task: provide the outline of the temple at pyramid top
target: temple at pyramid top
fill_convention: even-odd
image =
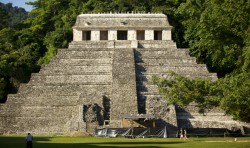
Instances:
[[[172,26],[169,25],[168,19],[166,15],[162,14],[153,14],[149,13],[147,14],[121,13],[123,14],[115,13],[115,14],[111,13],[109,14],[83,14],[78,16],[74,27],[73,28],[73,41],[92,40],[90,41],[109,40],[166,40],[171,40],[171,30]]]

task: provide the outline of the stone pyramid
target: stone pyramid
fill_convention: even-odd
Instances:
[[[39,73],[33,73],[29,82],[21,85],[17,94],[9,94],[6,104],[0,104],[0,134],[21,134],[29,132],[40,134],[49,134],[73,132],[88,132],[93,133],[95,128],[101,126],[106,122],[111,127],[120,127],[123,115],[151,114],[157,118],[157,126],[200,127],[227,127],[236,126],[239,124],[218,110],[212,111],[206,116],[199,114],[193,105],[184,110],[168,104],[159,93],[157,87],[153,84],[151,79],[153,75],[166,76],[168,71],[173,71],[179,74],[190,77],[198,77],[216,80],[217,78],[216,74],[207,72],[206,64],[197,64],[195,58],[190,57],[187,49],[178,49],[171,38],[171,27],[168,22],[166,14],[125,14],[82,14],[77,17],[77,21],[73,29],[74,38],[67,49],[60,49],[54,58],[47,65],[43,65]]]

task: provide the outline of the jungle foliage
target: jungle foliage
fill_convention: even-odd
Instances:
[[[22,25],[20,23],[24,20],[28,18],[28,12],[26,12],[24,8],[14,6],[13,8],[12,3],[10,3],[4,4],[0,2],[0,19],[1,17],[0,24],[0,30],[6,27],[18,27],[18,25]]]
[[[158,86],[160,93],[164,94],[164,98],[171,104],[177,105],[181,107],[185,107],[191,103],[196,103],[197,107],[199,108],[199,112],[204,114],[215,107],[217,107],[223,110],[228,114],[232,115],[234,119],[246,122],[250,122],[250,93],[249,91],[250,87],[250,83],[249,79],[250,77],[250,73],[245,72],[238,74],[234,76],[227,76],[216,81],[206,80],[198,78],[196,79],[190,79],[177,74],[172,72],[169,73],[170,79],[163,79],[159,77],[155,76],[153,78],[153,82]]]
[[[200,109],[200,111],[204,113],[212,107],[216,106],[224,110],[238,120],[250,122],[249,114],[250,112],[250,84],[249,80],[250,76],[250,67],[249,63],[250,53],[250,12],[250,0],[241,0],[237,1],[231,0],[208,0],[186,0],[186,2],[180,4],[180,5],[174,13],[176,17],[180,19],[181,24],[185,27],[184,34],[184,39],[188,42],[190,53],[197,58],[198,63],[205,63],[210,71],[217,73],[220,79],[214,82],[210,80],[194,79],[189,79],[172,73],[172,79],[168,80],[157,77],[154,77],[154,82],[159,86],[159,90],[163,93],[168,101],[172,103],[183,107],[192,102],[196,102]]]
[[[177,43],[178,47],[189,48],[191,55],[196,57],[198,63],[205,63],[210,71],[218,73],[219,81],[213,82],[208,80],[194,79],[190,80],[180,76],[173,76],[174,79],[166,80],[159,78],[155,78],[155,82],[159,85],[159,88],[169,101],[175,104],[183,106],[195,100],[203,111],[213,106],[219,106],[237,119],[245,121],[249,120],[250,108],[250,95],[247,90],[250,90],[250,86],[248,80],[250,76],[250,17],[250,1],[248,0],[189,0],[79,0],[37,0],[29,3],[34,9],[28,15],[27,19],[22,19],[15,25],[9,25],[9,9],[3,9],[1,4],[0,12],[0,101],[4,102],[8,93],[15,93],[21,83],[28,82],[31,73],[38,71],[41,64],[48,63],[52,57],[56,54],[58,48],[67,47],[72,38],[72,28],[78,14],[92,12],[134,12],[138,11],[143,12],[162,12],[167,14],[171,25],[174,26],[173,33],[173,38]]]

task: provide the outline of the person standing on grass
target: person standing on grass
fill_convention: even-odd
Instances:
[[[184,137],[182,127],[180,130],[180,139],[183,139]]]
[[[184,130],[184,140],[188,140],[187,136],[187,132],[185,128]]]
[[[26,148],[32,148],[32,143],[33,137],[29,132],[26,137]]]

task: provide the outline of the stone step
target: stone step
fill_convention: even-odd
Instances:
[[[99,83],[97,84],[108,84],[112,81],[112,77],[109,73],[109,75],[46,75],[32,74],[32,76],[29,82],[31,84],[54,84],[52,83],[57,84],[93,84]]]
[[[183,64],[181,65],[185,64],[183,65],[190,64],[196,64],[196,58],[192,57],[188,57],[190,58],[173,58],[169,59],[163,58],[151,58],[145,59],[135,58],[136,65],[137,64],[142,64],[144,63],[146,65],[172,65],[170,64],[175,65],[179,65]]]
[[[161,40],[153,40],[155,41],[148,40],[144,40],[142,41],[138,41],[138,47],[141,48],[167,48],[171,47],[176,48],[176,43],[171,40],[165,40],[167,41]]]
[[[1,109],[0,113],[0,117],[4,116],[5,118],[6,116],[11,117],[15,115],[18,115],[19,114],[19,110],[16,110],[21,107],[22,104],[17,102],[13,102],[12,104],[12,101],[7,100],[5,104],[0,104],[0,111]],[[9,115],[11,114],[11,116],[8,116]]]
[[[53,106],[48,105],[46,106],[36,106],[34,105],[30,106],[26,106],[22,105],[21,107],[15,109],[17,110],[19,114],[15,114],[15,116],[17,115],[19,117],[35,117],[33,118],[40,117],[63,117],[68,118],[72,116],[72,113],[78,111],[79,106],[75,106],[70,104],[71,105]],[[8,113],[8,116],[12,116],[11,113]],[[83,106],[82,107],[83,109]]]
[[[71,120],[70,118],[60,117],[35,117],[37,118],[31,117],[4,117],[7,123],[4,125],[6,125],[4,130],[5,132],[5,134],[24,134],[28,132],[32,133],[33,134],[48,134],[63,133],[68,132],[77,131],[77,129],[72,129],[74,128],[74,124]],[[76,122],[75,122],[76,124],[78,123]]]
[[[176,43],[171,40],[153,40],[155,41],[149,40],[132,41],[126,40],[122,40],[110,41],[106,40],[104,41],[74,41],[69,44],[69,48],[80,48],[78,47],[85,48],[112,48],[116,47],[120,48],[122,47],[118,45],[124,45],[128,46],[124,48],[126,48],[130,47],[132,43],[133,44],[137,44],[138,48],[161,48],[172,47],[176,47]],[[134,42],[136,43],[133,43]]]
[[[178,117],[178,119],[183,119],[194,118],[194,117],[199,120],[201,120],[205,118],[210,118],[208,119],[214,120],[213,117],[217,117],[220,116],[225,119],[229,119],[229,116],[227,115],[223,112],[211,112],[209,111],[203,114],[198,112],[194,113],[195,112],[190,112],[186,111],[188,112],[176,112],[176,114]]]
[[[42,68],[41,69],[39,73],[40,74],[44,75],[45,74],[55,74],[53,75],[62,74],[68,74],[66,75],[73,74],[79,74],[77,75],[84,74],[105,74],[103,75],[111,74],[112,70],[112,69],[111,65],[107,66],[66,66],[64,65],[60,66],[56,66],[48,65]]]
[[[79,41],[75,42],[77,41],[71,41],[73,42],[69,43],[69,47],[67,48],[71,49],[73,48],[77,48],[81,49],[80,48],[84,49],[97,48],[107,48],[108,46],[108,42],[106,41]]]
[[[41,106],[45,106],[49,105],[54,106],[68,106],[77,105],[98,103],[101,104],[103,103],[103,96],[110,96],[110,91],[107,89],[105,89],[98,91],[95,89],[89,89],[89,91],[85,88],[86,89],[81,92],[80,92],[76,95],[69,95],[71,94],[65,95],[60,95],[54,94],[56,95],[46,93],[38,94],[34,93],[26,94],[20,93],[18,94],[8,95],[8,99],[4,105],[10,105],[10,106],[14,105],[19,106],[17,105],[30,106],[34,105],[36,106],[40,105]]]
[[[94,84],[88,85],[36,85],[29,85],[31,84],[21,85],[20,87],[17,94],[20,94],[28,96],[64,96],[68,95],[69,96],[78,95],[85,92],[89,92],[98,90],[100,92],[104,92],[108,90],[111,84],[110,82],[110,84],[102,85],[96,84],[98,85],[92,85]]]
[[[170,49],[166,50],[157,50],[151,49],[153,50],[148,49],[150,50],[145,50],[137,51],[133,52],[135,53],[135,57],[140,59],[141,58],[142,60],[148,58],[165,58],[163,57],[167,58],[169,57],[171,58],[176,57],[180,57],[186,59],[184,58],[190,57],[189,52],[185,50]]]
[[[175,62],[177,63],[172,63],[169,61],[165,63],[149,63],[141,62],[137,62],[135,65],[139,67],[146,67],[144,68],[153,67],[162,67],[163,70],[166,67],[178,67],[182,68],[189,67],[196,67],[200,68],[200,67],[208,69],[206,68],[208,67],[204,64],[188,63],[184,63],[180,61]]]
[[[52,58],[52,59],[48,65],[55,66],[66,65],[64,66],[70,65],[74,66],[74,65],[78,66],[79,64],[79,66],[83,65],[94,66],[102,66],[111,65],[112,63],[112,58],[108,58],[92,59],[87,59],[89,58],[85,59],[79,58],[69,59],[65,58],[67,59],[59,58],[61,59],[57,58]],[[47,65],[42,65],[42,67],[46,66]]]
[[[113,42],[109,42],[108,45],[109,43],[108,47],[111,48],[132,48],[132,41],[126,40],[117,40]]]
[[[174,65],[158,65],[154,66],[156,65],[137,64],[136,67],[136,72],[141,73],[166,73],[172,71],[178,73],[194,73],[205,74],[209,73],[206,66],[204,65],[196,64],[198,65],[178,65],[180,66]]]
[[[193,103],[191,103],[187,106],[184,108],[176,107],[176,112],[180,114],[184,114],[188,112],[189,113],[196,114],[196,113],[200,114],[199,112],[199,108],[197,104],[192,102]],[[224,111],[217,108],[212,108],[207,110],[206,111],[206,112],[213,113],[219,113],[225,115],[225,112]]]
[[[112,58],[112,55],[113,53],[109,51],[61,51],[60,53],[59,51],[55,57],[58,58],[67,58],[71,59],[74,58],[84,58],[82,59],[86,58],[91,59],[108,58]]]
[[[141,81],[146,82],[150,84],[153,84],[152,80],[152,76],[157,75],[155,76],[159,76],[165,78],[167,78],[171,76],[167,73],[137,73],[136,77],[136,81]],[[202,78],[206,79],[217,80],[217,75],[214,73],[192,73],[182,72],[184,73],[179,73],[180,75],[190,78]]]
[[[67,106],[78,105],[79,100],[80,100],[79,96],[75,95],[59,95],[61,96],[53,95],[43,95],[31,96],[23,94],[16,94],[14,95],[8,95],[7,104],[11,105],[20,103],[23,106],[48,106],[46,105],[55,106]]]
[[[236,128],[238,124],[236,121],[232,120],[226,120],[227,118],[227,116],[225,120],[222,116],[218,115],[219,116],[214,116],[213,118],[209,116],[210,117],[205,117],[202,119],[195,119],[195,117],[187,119],[177,119],[178,125],[178,127],[187,128],[219,128],[226,128],[231,129],[234,124]],[[220,120],[221,119],[223,120]]]
[[[75,48],[82,49],[89,48],[87,49],[96,48],[108,48],[112,49],[117,48],[131,48],[133,42],[128,40],[117,40],[113,41],[104,41],[103,43],[103,41],[99,43],[94,41],[86,41],[70,43],[69,45],[69,49],[73,49]],[[139,45],[135,44],[137,45],[136,47]]]
[[[152,52],[156,53],[167,52],[185,52],[189,53],[189,50],[186,48],[182,48],[168,47],[169,48],[164,47],[162,48],[135,48],[135,51],[133,52],[140,53],[145,53]]]
[[[87,52],[98,52],[103,51],[112,52],[116,49],[112,48],[102,48],[104,47],[100,48],[83,48],[79,47],[77,48],[69,48],[59,49],[58,52],[62,52],[67,51],[67,52],[71,51],[78,52],[84,52],[82,51]]]

